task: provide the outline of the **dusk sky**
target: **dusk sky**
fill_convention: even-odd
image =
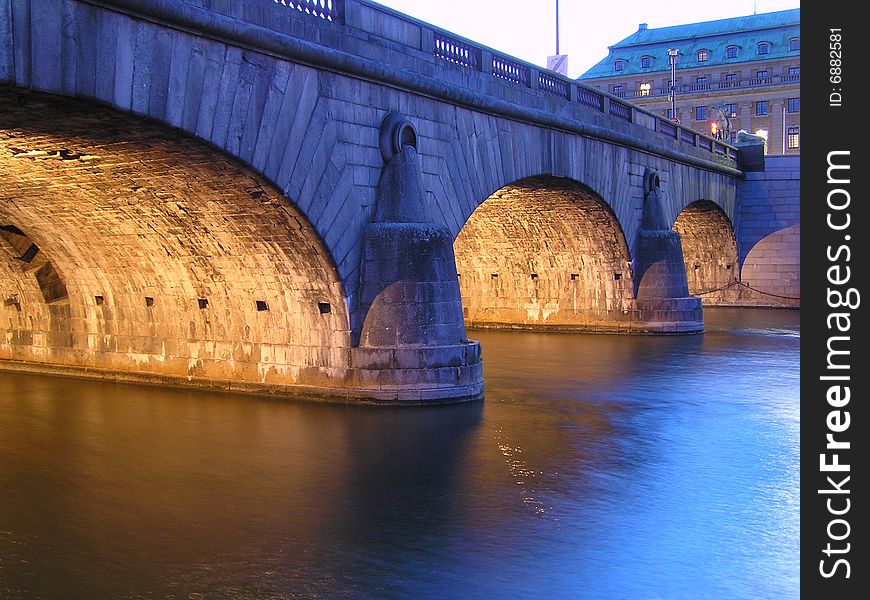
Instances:
[[[613,2],[591,2],[583,0],[560,0],[560,53],[569,55],[568,75],[576,78],[607,55],[607,47],[636,31],[639,23],[646,23],[651,28],[750,15],[757,9],[758,14],[800,7],[798,0],[733,0],[729,2],[699,2],[695,0],[672,0],[666,3],[646,0],[617,0]],[[546,66],[547,56],[555,53],[555,0],[538,0],[531,2],[518,0],[380,0],[384,5],[532,63]],[[539,8],[529,10],[530,4]]]

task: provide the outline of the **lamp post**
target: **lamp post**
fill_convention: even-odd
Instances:
[[[559,0],[555,0],[556,23],[555,24],[556,29],[555,31],[556,55],[560,55],[559,40]]]
[[[672,117],[673,121],[678,122],[676,111],[676,77],[675,75],[677,58],[679,54],[679,50],[676,48],[670,48],[667,50],[671,69],[671,75],[670,94]]]

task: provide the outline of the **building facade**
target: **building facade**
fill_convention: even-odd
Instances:
[[[636,32],[609,48],[609,55],[582,75],[579,80],[656,112],[706,134],[719,134],[727,141],[733,141],[740,129],[767,139],[766,150],[767,154],[800,154],[800,8],[782,11],[699,23],[653,29],[642,23]],[[672,77],[669,50],[676,50],[675,87],[676,116],[672,114],[670,92]]]

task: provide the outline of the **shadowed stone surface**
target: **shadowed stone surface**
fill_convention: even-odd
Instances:
[[[703,331],[703,318],[700,299],[690,298],[683,258],[683,251],[679,234],[667,228],[660,188],[660,178],[655,172],[647,171],[644,176],[645,188],[643,211],[635,258],[636,280],[636,297],[639,305],[653,311],[653,320],[674,322],[681,333]]]
[[[741,300],[742,304],[781,307],[800,307],[800,155],[795,156],[765,157],[765,171],[746,173],[746,179],[739,182],[738,187],[741,196],[740,217],[738,234],[742,281],[749,284],[753,290],[741,290]]]
[[[398,144],[397,151],[387,162],[379,185],[375,221],[365,228],[360,311],[363,323],[356,352],[359,364],[368,358],[380,369],[380,386],[385,394],[398,393],[407,388],[417,389],[423,400],[437,399],[438,389],[447,383],[457,397],[461,390],[468,398],[482,394],[482,367],[478,343],[466,339],[451,235],[445,226],[429,222],[421,180],[419,158],[414,146]],[[402,356],[412,355],[423,362],[418,365],[399,365]],[[385,351],[393,351],[392,362],[385,361]],[[389,116],[383,127],[390,128]]]

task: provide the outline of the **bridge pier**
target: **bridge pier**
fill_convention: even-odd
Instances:
[[[481,397],[483,389],[480,343],[466,338],[453,247],[453,237],[446,226],[434,223],[426,206],[414,128],[397,113],[389,113],[382,126],[381,149],[386,163],[378,186],[375,218],[364,230],[358,327],[353,331],[352,376],[361,393],[376,400],[406,402],[457,401]]]
[[[659,176],[648,169],[644,176],[644,201],[641,226],[636,247],[635,276],[637,313],[641,321],[648,322],[650,333],[699,333],[704,331],[703,316],[700,298],[690,297],[680,235],[669,228],[663,213],[659,188]]]

